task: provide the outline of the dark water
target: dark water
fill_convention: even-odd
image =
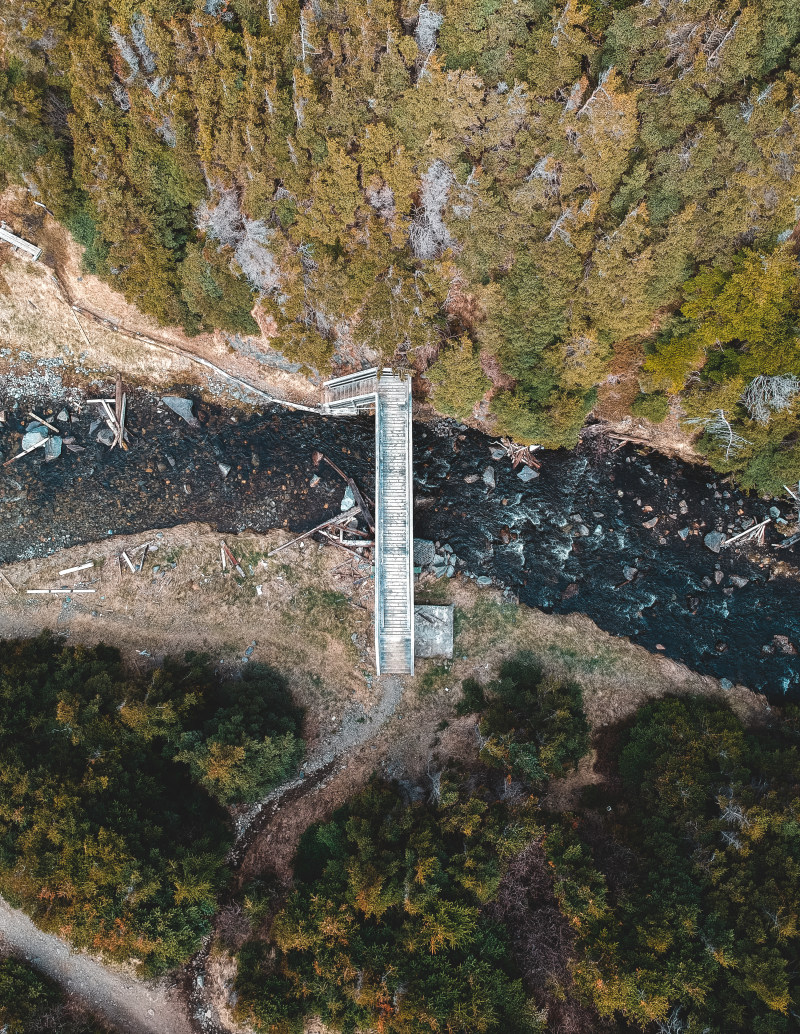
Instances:
[[[725,550],[717,556],[702,545],[705,532],[738,530],[745,518],[764,519],[771,503],[744,497],[706,471],[650,453],[641,456],[628,445],[615,453],[601,447],[542,455],[541,477],[523,484],[507,460],[493,461],[488,437],[444,425],[415,427],[416,535],[450,543],[471,573],[496,577],[513,588],[523,602],[552,612],[584,612],[601,627],[708,673],[767,692],[772,699],[800,698],[800,666],[792,644],[800,645],[796,549]],[[338,509],[344,485],[329,467],[314,468],[310,453],[320,448],[371,493],[374,480],[373,428],[371,419],[326,418],[278,409],[255,415],[236,414],[202,402],[195,405],[201,427],[192,429],[150,395],[136,392],[129,407],[129,425],[135,436],[127,453],[97,444],[89,430],[94,407],[86,407],[67,432],[87,450],[77,454],[64,450],[60,459],[46,465],[38,452],[0,471],[0,562],[39,555],[106,536],[201,520],[225,532],[280,527],[302,532]],[[23,406],[0,432],[0,448],[8,457],[17,451]],[[491,466],[497,486],[487,487],[482,476]],[[688,527],[693,533],[683,542],[676,532]],[[47,408],[57,414],[62,404],[51,400]],[[650,530],[642,525],[657,515],[659,522]],[[224,479],[218,463],[232,467]]]

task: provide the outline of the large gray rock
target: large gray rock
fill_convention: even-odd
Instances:
[[[42,440],[48,436],[48,430],[42,425],[37,422],[32,422],[27,427],[21,443],[22,450],[26,451],[38,445]]]
[[[184,398],[172,396],[164,396],[162,400],[168,408],[174,412],[192,427],[196,428],[200,426],[199,422],[193,414],[193,404],[192,400]]]
[[[725,541],[726,536],[720,532],[714,531],[704,535],[704,543],[708,549],[715,553],[719,553],[723,542]]]
[[[355,506],[355,498],[351,487],[348,485],[341,501],[340,508],[341,512],[345,512],[351,509]]]
[[[50,462],[59,458],[62,451],[62,438],[59,436],[53,436],[47,440],[44,449],[45,462]]]
[[[496,487],[496,482],[494,468],[488,465],[483,472],[483,482],[487,487],[492,489]]]

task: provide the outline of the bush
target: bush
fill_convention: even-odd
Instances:
[[[483,371],[471,340],[465,335],[443,349],[438,359],[426,373],[433,386],[432,403],[439,413],[463,420],[471,417],[475,406],[481,401],[492,384]]]
[[[479,730],[484,741],[480,757],[489,765],[504,768],[511,774],[531,782],[543,782],[549,777],[562,775],[571,767],[575,767],[589,747],[589,726],[583,710],[582,691],[577,684],[544,675],[541,665],[530,654],[520,654],[517,658],[503,663],[498,679],[485,687],[470,678],[463,683],[464,698],[459,705],[459,713],[480,712]]]
[[[639,393],[631,404],[631,411],[634,416],[646,418],[652,423],[661,423],[669,413],[669,400],[666,394],[662,392],[655,392],[651,393]]]
[[[10,1034],[25,1034],[34,1030],[33,1023],[46,1010],[60,1001],[61,997],[58,987],[37,974],[28,964],[13,958],[0,959],[0,1028]]]

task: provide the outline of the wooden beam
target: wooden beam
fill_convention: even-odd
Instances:
[[[338,514],[317,526],[270,551],[267,555],[267,558],[310,536],[340,522],[344,519],[356,516],[361,512],[360,507],[356,506],[345,512]]]

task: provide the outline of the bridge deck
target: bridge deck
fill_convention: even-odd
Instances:
[[[377,673],[414,674],[413,516],[412,434],[410,381],[408,377],[398,378],[386,370],[378,382],[376,409],[376,536],[375,559],[375,632]]]

